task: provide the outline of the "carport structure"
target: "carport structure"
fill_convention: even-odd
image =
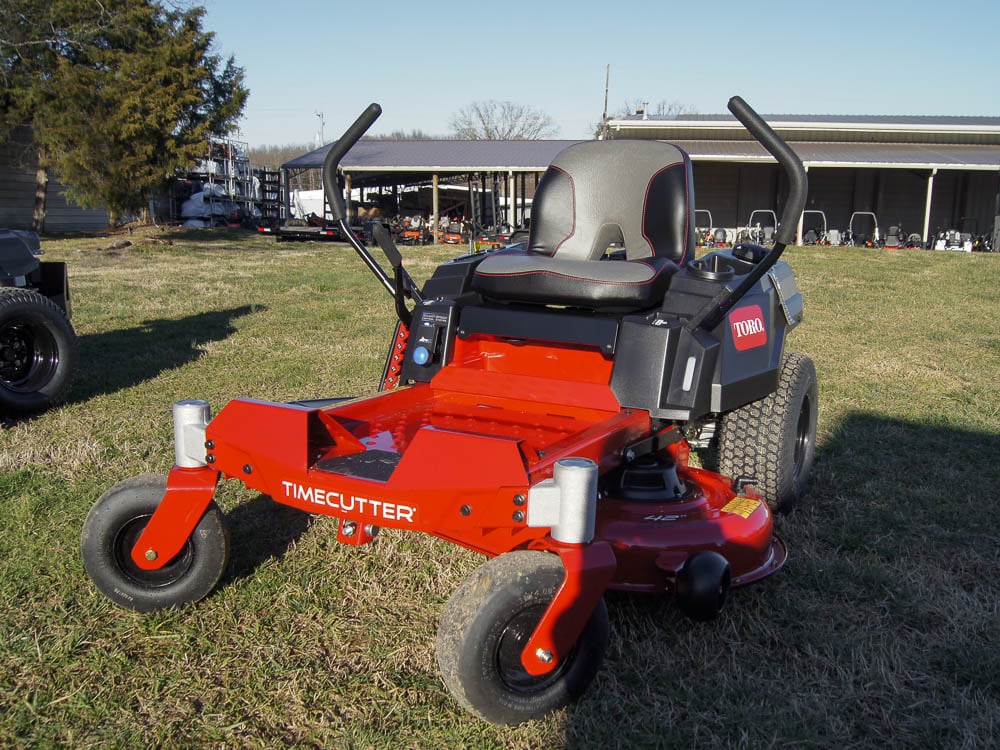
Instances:
[[[809,174],[809,195],[806,208],[825,212],[830,226],[846,228],[852,212],[870,211],[879,215],[881,224],[901,226],[908,232],[919,232],[925,242],[940,229],[963,229],[962,224],[975,225],[979,233],[990,234],[1000,210],[1000,117],[864,116],[763,115],[773,128],[786,139],[802,160]],[[685,149],[692,157],[698,208],[710,209],[717,226],[739,227],[754,209],[780,210],[787,188],[773,159],[749,138],[731,115],[681,115],[671,119],[636,115],[607,123],[611,137],[664,139]],[[797,236],[802,236],[801,219]]]
[[[362,140],[353,147],[340,162],[348,196],[354,187],[364,190],[392,188],[394,200],[398,204],[397,189],[404,186],[430,186],[432,191],[431,225],[437,230],[440,213],[442,192],[445,186],[464,183],[469,191],[469,200],[474,202],[473,192],[484,196],[499,189],[508,208],[507,222],[515,226],[523,224],[528,212],[528,203],[538,179],[558,152],[577,141],[549,140],[516,141],[468,140]],[[285,187],[297,172],[310,169],[321,169],[331,144],[282,164],[282,179]],[[348,215],[353,216],[352,206],[348,203]]]

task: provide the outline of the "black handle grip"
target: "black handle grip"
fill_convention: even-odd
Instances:
[[[343,197],[338,182],[337,175],[339,164],[344,155],[355,145],[381,114],[381,107],[376,103],[371,103],[336,142],[332,146],[325,159],[322,173],[324,190],[334,221],[340,222],[346,218],[346,214]]]
[[[728,103],[729,110],[754,137],[778,162],[788,177],[790,185],[789,195],[780,219],[774,242],[786,245],[791,244],[798,221],[804,207],[807,195],[807,175],[800,159],[786,142],[739,96],[733,96]]]

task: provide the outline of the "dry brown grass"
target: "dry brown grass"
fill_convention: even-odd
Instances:
[[[1000,434],[998,295],[1000,256],[834,249],[794,249],[788,253],[806,298],[807,317],[790,342],[816,361],[821,391],[820,443],[813,488],[802,510],[777,522],[792,554],[782,573],[734,595],[728,613],[712,624],[689,623],[667,600],[611,596],[612,641],[605,667],[577,707],[519,728],[493,728],[460,711],[440,682],[432,655],[437,619],[447,598],[480,559],[430,537],[388,531],[364,549],[339,546],[330,519],[313,520],[229,483],[218,496],[233,530],[233,559],[218,592],[190,609],[145,616],[113,608],[88,582],[79,559],[79,530],[89,506],[104,489],[127,475],[168,469],[173,456],[169,404],[180,397],[202,396],[218,407],[236,396],[286,399],[371,393],[392,323],[391,303],[343,245],[284,245],[243,233],[177,232],[140,238],[133,247],[109,251],[107,237],[44,243],[49,256],[69,261],[82,369],[68,404],[28,421],[3,426],[0,445],[0,746],[342,747],[987,747],[1000,732],[1000,638],[997,634],[1000,546],[993,526]],[[405,248],[414,276],[423,277],[454,248]]]

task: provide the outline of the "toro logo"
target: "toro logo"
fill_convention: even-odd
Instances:
[[[730,313],[729,318],[734,346],[739,352],[763,346],[767,343],[767,334],[761,309],[758,305],[750,305],[735,310]]]

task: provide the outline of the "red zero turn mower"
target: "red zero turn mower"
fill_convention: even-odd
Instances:
[[[345,544],[368,544],[381,526],[427,532],[491,557],[460,586],[444,609],[437,638],[437,659],[445,684],[464,708],[494,723],[518,723],[567,704],[582,694],[598,669],[610,634],[604,591],[667,593],[693,618],[710,619],[722,610],[730,589],[759,580],[781,568],[787,552],[772,530],[772,509],[790,509],[804,493],[813,460],[818,390],[812,362],[803,355],[783,353],[786,333],[801,320],[802,302],[792,271],[779,258],[795,227],[806,197],[806,175],[796,155],[742,99],[734,96],[728,108],[783,166],[791,188],[773,248],[745,244],[696,258],[692,167],[686,152],[661,142],[617,140],[579,143],[561,151],[538,184],[528,242],[447,262],[418,290],[384,228],[376,226],[376,238],[394,270],[389,276],[347,228],[338,180],[339,161],[381,113],[373,103],[330,150],[323,169],[326,193],[345,237],[395,300],[399,319],[378,396],[355,401],[287,404],[235,399],[211,419],[207,402],[192,399],[174,404],[176,464],[166,477],[143,475],[115,485],[95,503],[82,530],[82,553],[86,570],[100,590],[121,606],[145,612],[199,600],[213,590],[228,563],[226,520],[212,499],[220,478],[234,478],[286,505],[340,519],[336,537]],[[689,446],[718,441],[718,472],[688,466]]]

